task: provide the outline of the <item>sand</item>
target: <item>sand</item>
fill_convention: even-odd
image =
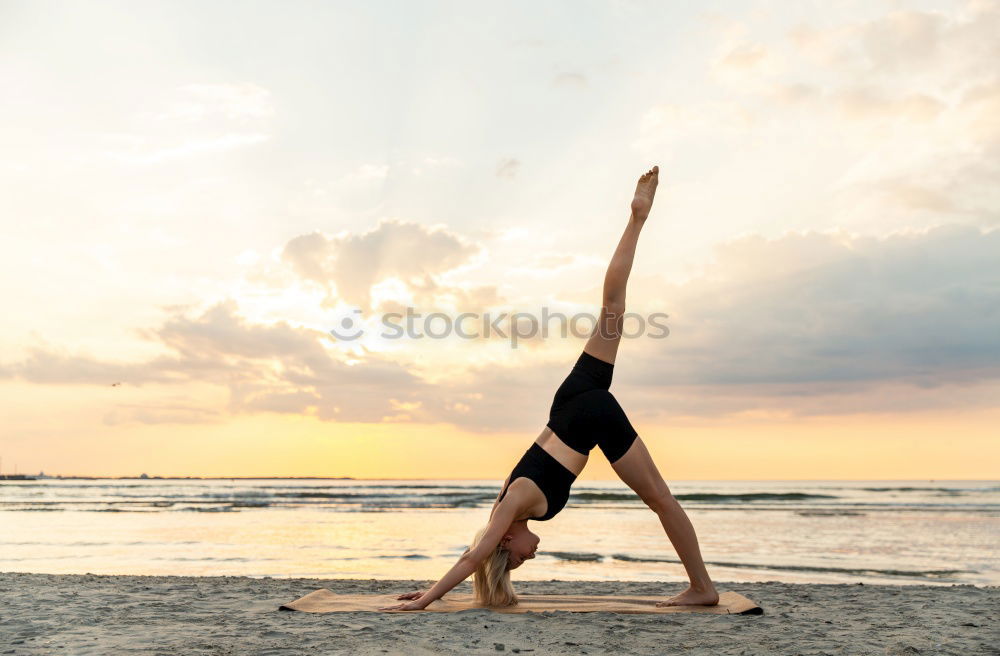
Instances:
[[[833,654],[837,655],[1000,654],[1000,588],[968,586],[812,585],[777,583],[719,583],[749,597],[765,608],[765,616],[576,614],[563,612],[502,615],[484,609],[453,613],[375,613],[315,614],[281,611],[277,607],[321,586],[340,592],[403,592],[431,583],[423,581],[292,579],[256,579],[240,577],[155,577],[0,573],[0,654],[160,654],[174,656],[193,654],[532,654]],[[639,582],[550,582],[517,582],[521,592],[591,594],[664,594],[677,590],[677,585]],[[455,590],[469,592],[467,582]]]

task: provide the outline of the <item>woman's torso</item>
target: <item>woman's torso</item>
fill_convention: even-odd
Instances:
[[[554,433],[551,428],[546,426],[535,440],[537,444],[576,476],[580,475],[588,461],[589,457],[571,448]]]
[[[570,487],[585,467],[595,440],[592,435],[596,426],[590,414],[596,402],[587,395],[594,393],[607,392],[611,383],[614,365],[583,351],[569,374],[556,391],[546,425],[512,472],[499,498],[503,499],[508,486],[520,478],[528,478],[532,483],[523,483],[519,486],[517,519],[549,519],[561,510],[568,499]],[[566,431],[569,444],[553,430]],[[539,508],[546,508],[543,517],[535,514]]]
[[[518,484],[517,502],[519,507],[515,520],[533,519],[538,520],[549,520],[562,509],[567,501],[572,483],[584,468],[589,457],[572,449],[561,440],[550,428],[546,427],[541,432],[512,473],[499,497],[503,501],[509,488],[519,479],[528,479]],[[544,453],[538,453],[535,449],[539,449]]]

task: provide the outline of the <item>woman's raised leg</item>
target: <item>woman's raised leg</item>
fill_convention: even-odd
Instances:
[[[625,455],[612,463],[612,467],[622,480],[656,513],[667,536],[681,560],[690,582],[688,589],[657,604],[658,606],[681,605],[714,605],[718,603],[718,594],[704,564],[694,528],[685,512],[673,495],[658,470],[641,438],[637,437]]]
[[[658,181],[658,166],[654,167],[640,177],[631,206],[631,215],[607,270],[604,282],[601,312],[593,332],[583,350],[589,354],[605,362],[614,363],[622,331],[625,308],[626,285],[633,263],[638,237],[651,208]]]

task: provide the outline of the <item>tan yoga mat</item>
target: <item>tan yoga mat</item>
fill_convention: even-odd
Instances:
[[[518,606],[490,609],[497,612],[512,613],[555,611],[633,613],[694,613],[763,615],[763,609],[749,599],[735,591],[721,592],[719,604],[715,606],[688,606],[656,607],[656,603],[664,597],[638,596],[569,595],[549,594],[520,594]],[[337,594],[326,588],[321,588],[278,608],[282,609],[316,613],[376,611],[381,607],[405,603],[396,599],[399,593],[385,594]],[[449,594],[433,602],[424,610],[434,612],[456,612],[480,607],[473,603],[471,594]],[[416,612],[412,611],[379,611],[384,612]]]

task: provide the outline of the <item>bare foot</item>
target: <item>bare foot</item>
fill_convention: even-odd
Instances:
[[[658,181],[658,166],[655,166],[640,177],[631,205],[631,209],[633,218],[642,221],[646,219],[650,211]]]
[[[718,604],[719,596],[714,587],[709,590],[697,591],[689,587],[685,591],[666,600],[656,603],[656,607],[695,605],[712,606]]]

